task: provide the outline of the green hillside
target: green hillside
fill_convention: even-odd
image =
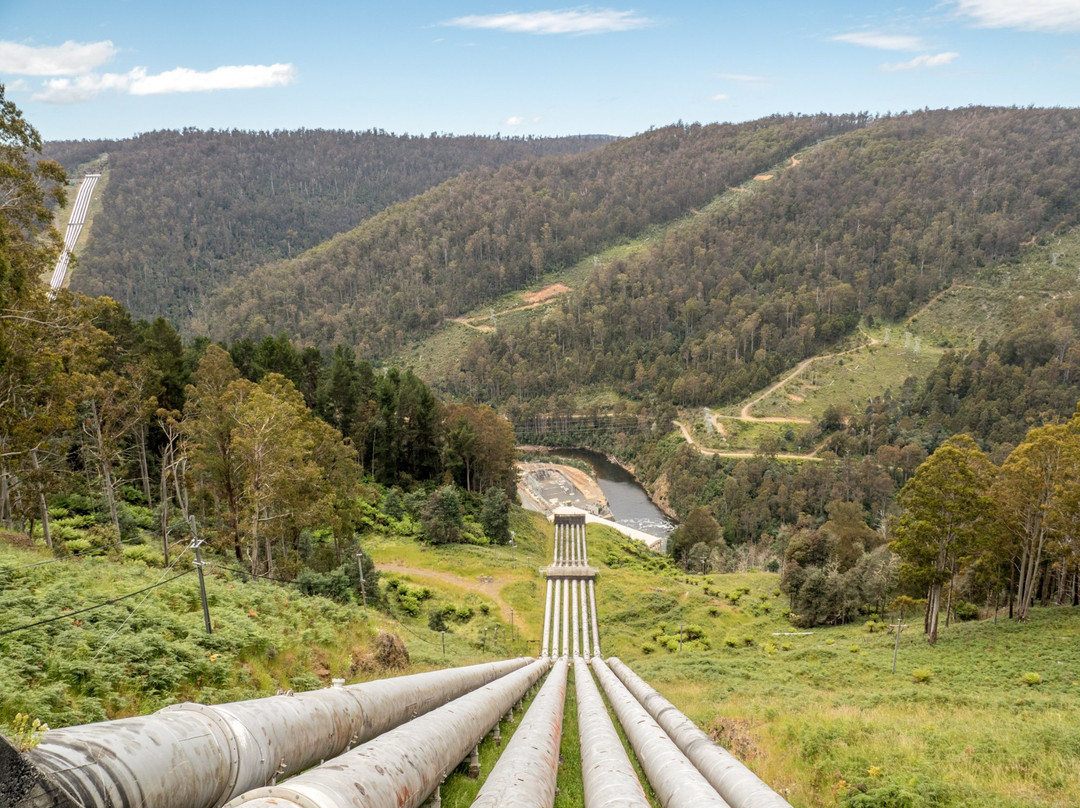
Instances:
[[[1080,704],[1077,677],[1080,617],[1073,609],[1036,609],[1028,625],[990,619],[949,626],[934,648],[923,641],[915,616],[901,638],[897,671],[891,674],[894,637],[879,628],[854,625],[792,635],[775,574],[688,575],[606,529],[589,527],[590,556],[599,567],[597,594],[604,653],[619,656],[788,798],[795,807],[883,805],[1062,808],[1080,786],[1080,734],[1072,718]],[[213,570],[207,579],[215,634],[204,636],[195,578],[192,574],[140,598],[0,638],[1,711],[7,726],[20,711],[56,725],[146,712],[181,699],[221,701],[326,685],[332,675],[355,681],[392,672],[372,662],[372,634],[381,627],[401,635],[417,669],[536,651],[543,617],[543,585],[536,569],[551,555],[551,526],[534,515],[518,514],[516,547],[422,547],[411,540],[368,534],[362,543],[381,566],[416,568],[424,572],[383,572],[389,614],[300,595],[291,586],[243,582]],[[86,558],[28,568],[2,578],[3,620],[0,630],[156,583],[163,571]],[[40,562],[41,553],[12,547],[10,535],[0,547],[0,569]],[[458,775],[447,782],[446,805],[467,805],[477,785]],[[471,618],[449,617],[444,657],[441,634],[428,625],[434,612],[461,614],[470,609]],[[414,616],[403,611],[401,590],[426,591]],[[564,783],[574,780],[574,758],[568,755],[560,775]],[[510,627],[500,610],[514,609],[514,640],[506,642]]]
[[[575,154],[602,145],[607,139],[584,137],[506,139],[471,136],[400,136],[380,131],[357,132],[316,130],[255,132],[186,130],[157,131],[122,140],[58,141],[46,144],[44,155],[61,163],[74,176],[88,161],[104,159],[110,168],[111,182],[95,191],[101,210],[97,228],[85,234],[79,250],[81,262],[71,284],[85,294],[108,295],[121,302],[138,318],[164,316],[189,331],[191,309],[221,286],[261,264],[296,255],[362,222],[390,205],[416,195],[463,172],[541,156]]]

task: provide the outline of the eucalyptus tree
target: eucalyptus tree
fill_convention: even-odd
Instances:
[[[953,579],[959,559],[975,545],[993,509],[988,493],[996,468],[968,435],[957,435],[948,439],[920,466],[901,491],[898,498],[902,511],[893,548],[902,558],[902,577],[914,585],[924,587],[927,594],[924,630],[931,643],[936,643],[944,586]]]

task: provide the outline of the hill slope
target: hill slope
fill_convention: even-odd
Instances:
[[[72,174],[91,161],[108,162],[111,183],[103,187],[102,211],[88,241],[79,249],[80,265],[72,281],[73,289],[90,294],[106,294],[120,301],[138,317],[166,316],[182,327],[188,320],[189,310],[222,284],[260,264],[299,253],[353,227],[393,203],[410,198],[462,172],[543,155],[573,154],[599,146],[604,138],[500,139],[472,136],[402,137],[379,131],[359,132],[311,130],[263,132],[182,130],[156,131],[126,140],[55,142],[46,145],[45,156],[60,162]]]
[[[546,274],[706,203],[725,190],[817,140],[862,125],[863,117],[775,117],[743,125],[672,126],[613,143],[583,155],[528,161],[462,176],[394,208],[294,261],[263,267],[235,284],[205,310],[201,324],[212,337],[256,336],[283,331],[304,341],[324,345],[345,342],[367,356],[387,356],[412,334],[433,329],[446,318],[463,314],[479,304],[538,281]]]

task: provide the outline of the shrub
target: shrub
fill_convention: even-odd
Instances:
[[[964,621],[968,621],[978,619],[979,615],[979,607],[975,604],[964,601],[958,601],[953,608],[953,612],[957,619]]]
[[[932,671],[927,668],[917,668],[911,671],[911,675],[914,682],[919,683],[924,683],[928,681],[932,678]]]
[[[644,643],[641,647],[642,652],[647,655],[656,652],[656,646],[650,643]]]
[[[1020,682],[1025,685],[1030,687],[1031,686],[1037,685],[1042,683],[1042,679],[1041,675],[1035,672],[1025,672],[1020,678]]]
[[[725,645],[732,648],[738,647],[739,643],[739,640],[733,637],[729,636],[724,639]]]

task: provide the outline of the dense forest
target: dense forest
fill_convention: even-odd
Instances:
[[[72,287],[88,295],[106,294],[121,302],[137,317],[165,316],[183,327],[191,310],[217,288],[260,264],[296,255],[350,228],[394,203],[406,200],[462,172],[539,156],[573,154],[596,147],[607,139],[594,137],[518,139],[439,135],[400,136],[380,131],[355,132],[315,130],[257,132],[184,130],[156,131],[125,140],[50,142],[43,155],[58,162],[72,175],[86,165],[108,169],[108,181],[101,191],[103,208],[87,241],[79,251],[80,265]]]
[[[780,371],[854,331],[862,316],[896,321],[949,282],[960,269],[1010,258],[1028,241],[1076,223],[1080,207],[1080,143],[1071,135],[1080,119],[1076,110],[1015,110],[970,108],[885,118],[824,143],[794,167],[738,205],[707,216],[627,260],[617,260],[595,270],[584,288],[564,297],[548,315],[517,331],[507,328],[478,338],[446,388],[459,395],[529,401],[591,386],[609,386],[632,398],[654,397],[681,406],[714,405],[733,401],[761,388]]]
[[[577,156],[528,160],[464,175],[389,210],[295,260],[268,265],[239,280],[201,313],[194,324],[214,338],[257,337],[282,331],[305,342],[350,344],[364,356],[386,356],[410,338],[497,296],[539,282],[548,271],[571,264],[603,248],[641,233],[646,227],[674,219],[810,144],[865,124],[865,116],[775,117],[740,125],[678,125],[650,131]]]

